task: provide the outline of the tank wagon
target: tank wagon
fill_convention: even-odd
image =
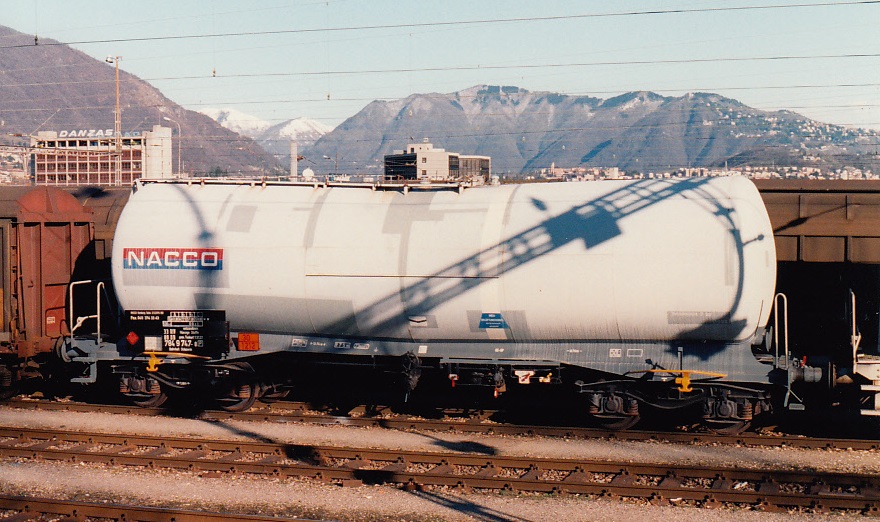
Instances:
[[[138,182],[118,221],[112,247],[112,287],[123,314],[117,342],[105,341],[106,310],[78,319],[63,351],[64,359],[84,368],[79,380],[96,380],[100,368],[110,368],[122,391],[140,404],[160,404],[174,390],[206,384],[230,410],[248,408],[259,395],[276,392],[311,364],[361,364],[384,369],[410,392],[426,373],[442,375],[451,386],[482,386],[498,395],[512,387],[563,384],[582,394],[584,411],[603,426],[626,427],[638,420],[642,408],[701,408],[703,418],[716,429],[741,429],[757,414],[769,410],[774,390],[785,391],[788,404],[793,381],[829,379],[829,368],[810,368],[780,347],[768,345],[766,327],[773,307],[776,264],[773,232],[758,190],[744,177],[485,187],[345,186],[247,182]]]
[[[318,368],[332,376],[351,367],[392,384],[404,394],[436,384],[486,395],[556,389],[575,397],[588,417],[609,428],[627,428],[649,408],[696,410],[713,429],[736,431],[770,407],[840,402],[874,415],[880,410],[880,358],[862,352],[876,345],[875,277],[845,281],[834,266],[791,259],[793,253],[806,256],[816,233],[845,233],[843,253],[871,271],[873,250],[860,247],[874,233],[852,215],[872,215],[867,195],[847,196],[845,210],[829,212],[800,196],[797,216],[774,200],[789,195],[764,194],[764,202],[751,183],[741,177],[488,187],[270,183],[217,181],[139,182],[132,190],[2,187],[0,202],[0,393],[9,396],[24,382],[111,383],[138,405],[159,405],[172,393],[211,392],[227,410],[247,409],[257,397],[278,394]],[[791,351],[786,297],[773,294],[792,290]],[[824,226],[839,214],[845,228]],[[791,249],[786,234],[795,234],[801,248]],[[764,203],[775,216],[775,241]],[[848,285],[860,295],[858,314]]]

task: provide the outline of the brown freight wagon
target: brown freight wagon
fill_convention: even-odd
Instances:
[[[0,394],[11,394],[19,381],[27,377],[40,375],[39,368],[55,348],[59,338],[69,333],[66,309],[69,282],[84,251],[90,252],[94,245],[95,227],[91,210],[87,209],[72,195],[58,189],[47,187],[9,187],[0,191]]]

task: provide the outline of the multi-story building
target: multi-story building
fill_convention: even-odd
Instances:
[[[464,155],[459,155],[459,176],[464,179],[475,179],[480,178],[487,182],[491,175],[491,158],[488,156]]]
[[[154,125],[151,131],[127,133],[121,137],[118,153],[116,138],[112,129],[103,130],[43,131],[31,138],[31,169],[34,183],[38,185],[62,185],[66,186],[87,185],[130,185],[134,180],[144,178],[159,179],[172,177],[172,132],[170,128]]]
[[[384,157],[386,180],[417,180],[426,179],[432,181],[472,180],[488,180],[491,174],[491,157],[485,156],[463,155],[437,148],[426,140],[422,143],[408,145],[406,150],[400,150]]]

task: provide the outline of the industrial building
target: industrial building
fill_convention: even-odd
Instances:
[[[31,166],[34,183],[40,185],[75,186],[80,185],[98,185],[115,186],[130,185],[135,179],[164,179],[172,177],[172,129],[156,125],[150,131],[126,133],[117,141],[113,129],[99,129],[60,131],[41,131],[31,139]]]
[[[491,174],[491,158],[487,156],[464,155],[447,151],[441,148],[434,148],[433,144],[426,141],[422,143],[408,144],[406,150],[400,150],[384,157],[386,180],[412,180],[449,181],[455,180],[488,181]]]

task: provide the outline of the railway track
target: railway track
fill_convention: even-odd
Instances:
[[[412,491],[435,487],[555,494],[577,494],[645,499],[657,503],[688,501],[704,507],[713,507],[728,503],[751,506],[769,511],[803,509],[816,511],[852,510],[871,515],[880,514],[880,476],[872,474],[852,474],[781,470],[748,470],[720,467],[669,464],[651,465],[623,462],[389,450],[272,443],[75,432],[37,429],[0,428],[0,457],[74,463],[89,463],[191,471],[219,476],[226,474],[250,474],[283,478],[302,477],[349,486],[365,484],[390,484]]]
[[[352,415],[335,415],[307,410],[303,403],[289,402],[276,402],[244,412],[233,413],[220,410],[209,410],[190,412],[193,416],[207,420],[237,420],[257,422],[298,423],[368,427],[414,431],[458,432],[491,435],[511,435],[593,439],[600,438],[633,441],[660,441],[689,444],[696,443],[774,447],[790,447],[808,449],[838,449],[871,450],[880,449],[880,439],[809,437],[794,435],[747,433],[729,435],[701,432],[649,431],[645,430],[615,431],[582,427],[559,427],[485,422],[482,416],[465,419],[428,419],[403,415],[385,415],[381,416],[365,415],[363,411],[354,411]],[[155,416],[169,413],[167,409],[57,401],[12,399],[1,404],[8,407],[54,411],[95,412]]]
[[[209,522],[213,521],[252,522],[283,522],[295,520],[301,522],[301,518],[296,519],[229,513],[213,513],[165,508],[94,503],[20,496],[0,495],[0,512],[6,512],[1,519],[12,522],[46,520],[83,521],[90,519],[129,521],[170,522]]]

